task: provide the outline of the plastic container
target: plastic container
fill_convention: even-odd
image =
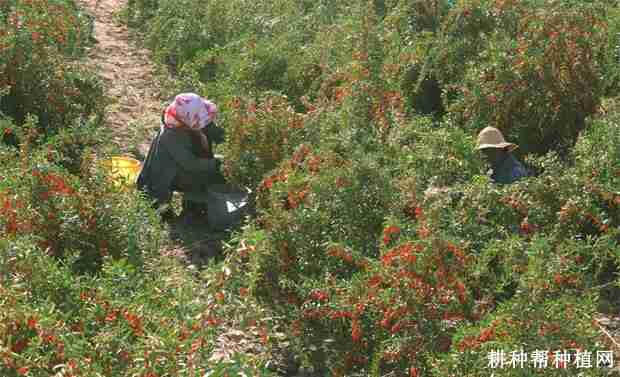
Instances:
[[[207,199],[207,215],[209,224],[213,229],[220,230],[227,229],[241,222],[243,216],[247,211],[248,207],[249,197],[252,191],[248,188],[241,188],[228,184],[216,184],[208,186]]]
[[[115,185],[125,188],[129,188],[135,186],[137,178],[141,169],[141,162],[133,158],[125,156],[115,156],[103,161],[102,164],[109,173],[111,178]]]

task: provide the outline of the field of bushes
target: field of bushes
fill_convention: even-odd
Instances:
[[[230,181],[254,188],[258,214],[230,235],[222,255],[199,272],[160,252],[169,241],[167,229],[140,193],[119,190],[107,180],[97,161],[115,152],[103,120],[107,101],[98,75],[79,64],[92,40],[92,18],[71,0],[3,0],[0,9],[0,376],[176,376],[293,375],[299,367],[318,376],[504,376],[608,376],[613,368],[598,364],[597,351],[619,351],[601,329],[597,315],[618,315],[620,304],[620,10],[616,0],[487,0],[367,1],[129,0],[119,14],[172,77],[160,80],[168,95],[192,90],[218,103],[221,124],[226,130],[224,173]],[[508,140],[520,144],[515,154],[535,174],[507,187],[491,183],[475,145],[477,133],[488,124],[500,128]],[[229,361],[214,361],[218,334],[230,326],[256,331],[265,353],[240,353]],[[523,367],[511,367],[512,351],[532,352],[549,350],[547,368],[537,368],[529,358]],[[490,369],[490,353],[505,351],[506,366]],[[584,353],[591,352],[592,367],[583,367]]]

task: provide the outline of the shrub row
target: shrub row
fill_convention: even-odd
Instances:
[[[82,56],[92,37],[92,23],[88,16],[79,10],[73,1],[60,1],[42,0],[20,1],[11,0],[3,2],[0,12],[0,111],[15,121],[16,128],[26,121],[28,114],[36,115],[39,121],[38,125],[43,135],[52,134],[76,122],[85,121],[92,117],[97,121],[102,120],[104,104],[102,84],[95,74],[79,64],[75,64],[75,59]],[[16,145],[16,141],[4,136],[4,141]]]
[[[179,72],[178,89],[189,87],[223,104],[223,122],[229,129],[226,172],[231,179],[257,188],[258,218],[238,236],[244,243],[230,247],[226,263],[240,272],[223,286],[233,292],[243,289],[281,317],[305,363],[337,375],[475,375],[487,365],[486,353],[493,349],[601,350],[596,326],[589,317],[609,303],[610,286],[616,279],[619,246],[618,137],[617,109],[597,117],[603,95],[617,95],[607,77],[616,77],[612,53],[618,17],[607,2],[469,0],[456,3],[442,2],[358,1],[341,5],[282,1],[265,5],[212,1],[191,19],[175,18],[168,24],[171,2],[131,3],[128,13],[145,17],[151,47]],[[538,174],[510,187],[494,186],[483,173],[480,158],[473,152],[476,132],[487,124],[501,128]],[[445,195],[424,196],[430,186],[449,186]],[[548,372],[560,375],[575,371],[570,369]],[[434,113],[430,118],[414,114],[423,111]],[[516,369],[503,372],[515,374],[532,372]],[[218,30],[223,25],[235,25],[229,31]],[[156,43],[173,37],[177,43]],[[571,329],[557,329],[571,320]],[[603,376],[605,368],[592,371]]]

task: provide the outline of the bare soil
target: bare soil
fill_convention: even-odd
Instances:
[[[95,44],[88,53],[87,64],[98,72],[104,83],[106,94],[111,103],[106,112],[105,124],[113,130],[114,141],[124,153],[135,152],[139,158],[145,156],[148,150],[150,140],[160,123],[160,113],[168,101],[161,97],[155,78],[157,70],[153,63],[150,51],[132,44],[127,27],[115,21],[115,14],[125,5],[123,0],[80,0],[80,5],[95,17],[94,22]]]

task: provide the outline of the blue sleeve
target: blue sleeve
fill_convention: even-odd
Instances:
[[[512,170],[512,176],[513,180],[516,180],[530,176],[529,175],[529,173],[525,167],[517,161],[515,165]]]

